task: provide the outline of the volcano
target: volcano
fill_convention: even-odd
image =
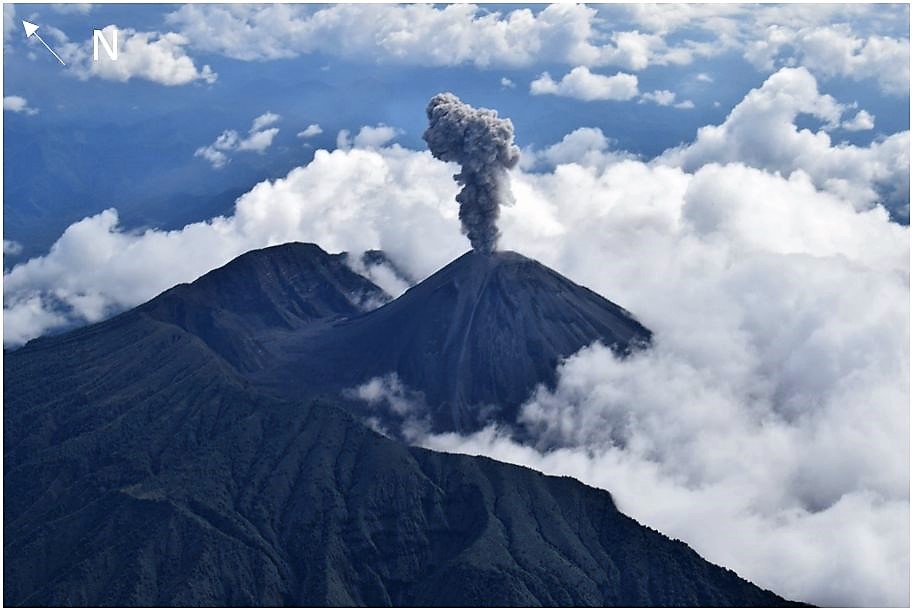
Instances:
[[[247,373],[274,367],[278,356],[269,352],[272,337],[278,334],[296,333],[328,321],[354,317],[390,298],[384,291],[348,267],[345,254],[330,255],[314,244],[292,243],[248,252],[223,267],[206,274],[191,284],[178,285],[136,310],[140,313],[160,321],[176,325],[201,339],[240,372]]]
[[[9,606],[778,606],[793,604],[701,558],[694,551],[620,513],[608,492],[485,458],[430,452],[375,433],[338,400],[340,388],[380,372],[396,371],[458,425],[475,420],[467,411],[484,401],[523,400],[525,388],[548,380],[547,366],[593,340],[603,341],[623,354],[649,341],[649,333],[622,309],[518,254],[466,255],[384,306],[365,312],[364,296],[386,299],[381,290],[346,267],[342,258],[310,245],[287,245],[249,253],[188,285],[177,286],[144,305],[100,324],[31,342],[4,358],[4,605]]]
[[[554,385],[557,364],[583,347],[599,340],[622,356],[649,344],[652,335],[629,312],[539,263],[512,251],[482,254],[471,250],[388,304],[366,314],[341,320],[317,333],[286,336],[277,352],[283,359],[254,379],[286,396],[298,396],[302,387],[329,394],[378,376],[395,373],[404,384],[423,395],[435,430],[472,431],[492,420],[513,422],[518,408],[538,384]]]

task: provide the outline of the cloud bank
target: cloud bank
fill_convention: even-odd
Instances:
[[[317,51],[355,60],[440,66],[471,64],[481,68],[498,66],[522,67],[545,61],[591,66],[616,65],[635,70],[643,69],[651,64],[689,63],[694,55],[708,52],[707,47],[690,41],[677,46],[668,44],[661,36],[629,31],[606,34],[596,9],[580,5],[552,5],[535,12],[526,8],[502,12],[467,4],[438,7],[427,5],[336,5],[319,9],[290,5],[185,5],[169,15],[168,21],[201,49],[248,61],[293,57]]]
[[[714,52],[736,51],[760,71],[770,72],[785,67],[804,67],[820,78],[828,79],[838,77],[861,82],[873,82],[884,94],[905,96],[909,91],[909,7],[901,4],[876,6],[855,4],[833,5],[818,4],[756,5],[719,4],[715,5],[657,5],[641,4],[624,8],[637,24],[653,34],[668,37],[674,35],[694,36],[699,32],[712,36]]]
[[[348,60],[433,66],[522,67],[551,63],[592,68],[612,66],[636,72],[654,66],[690,64],[696,60],[735,52],[759,70],[769,72],[788,66],[804,66],[820,78],[844,78],[875,83],[885,94],[904,95],[909,92],[909,39],[906,27],[891,27],[909,21],[909,8],[902,5],[871,6],[853,5],[620,5],[595,8],[581,5],[552,5],[536,11],[527,8],[504,11],[469,4],[438,7],[430,5],[338,5],[322,8],[288,5],[185,5],[170,14],[167,21],[198,48],[248,62],[293,57],[318,51]]]

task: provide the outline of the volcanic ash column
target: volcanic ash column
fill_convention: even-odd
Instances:
[[[474,250],[486,254],[495,251],[500,234],[497,225],[501,205],[514,203],[506,172],[517,164],[520,152],[514,143],[513,123],[508,119],[501,119],[494,110],[470,107],[450,92],[434,95],[427,107],[429,125],[423,136],[433,156],[441,160],[455,162],[461,166],[461,171],[453,177],[462,188],[456,199],[460,206],[459,215],[463,231],[468,237]]]

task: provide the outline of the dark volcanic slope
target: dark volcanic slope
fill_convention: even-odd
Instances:
[[[257,376],[257,381],[282,390],[286,396],[297,396],[303,386],[328,392],[363,382],[373,376],[396,372],[404,383],[425,395],[438,430],[474,430],[492,415],[492,406],[502,411],[493,416],[513,422],[516,409],[539,383],[552,384],[559,361],[598,339],[622,353],[650,341],[651,334],[624,309],[538,263],[511,251],[485,255],[470,251],[394,301],[363,316],[340,322],[315,337],[309,335],[303,342],[291,336],[279,351],[287,360]]]
[[[34,343],[4,359],[4,605],[78,605],[205,606],[268,605],[735,605],[768,606],[786,602],[699,558],[693,551],[618,513],[609,494],[575,482],[480,458],[432,453],[381,437],[331,405],[278,402],[260,397],[204,341],[175,325],[134,312],[77,333]]]
[[[178,285],[137,309],[153,318],[175,324],[199,337],[243,373],[273,366],[273,361],[265,347],[271,335],[300,331],[316,323],[359,315],[367,304],[374,306],[389,299],[382,289],[349,269],[343,255],[330,255],[314,244],[291,243],[280,246],[251,251],[189,284]]]

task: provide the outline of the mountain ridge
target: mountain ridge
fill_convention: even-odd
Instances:
[[[268,370],[253,374],[252,379],[285,397],[296,395],[299,380],[330,394],[364,382],[373,377],[394,373],[407,385],[423,394],[432,412],[432,425],[438,430],[472,431],[484,426],[493,415],[503,422],[512,422],[519,407],[539,383],[554,384],[557,367],[560,361],[597,340],[623,355],[650,344],[652,334],[626,310],[531,259],[507,250],[485,255],[470,251],[376,310],[337,322],[303,340],[289,335],[278,350],[285,357]],[[491,406],[501,406],[500,413],[491,412]],[[360,348],[354,355],[351,346]]]
[[[341,407],[327,400],[284,400],[265,394],[207,341],[175,323],[154,317],[141,306],[112,320],[10,352],[4,360],[4,601],[5,605],[272,606],[342,605],[461,606],[518,605],[615,605],[776,606],[793,604],[705,561],[683,543],[673,541],[618,512],[608,492],[486,458],[433,452],[378,435]],[[295,286],[323,286],[318,271]],[[321,329],[334,323],[310,320]]]

